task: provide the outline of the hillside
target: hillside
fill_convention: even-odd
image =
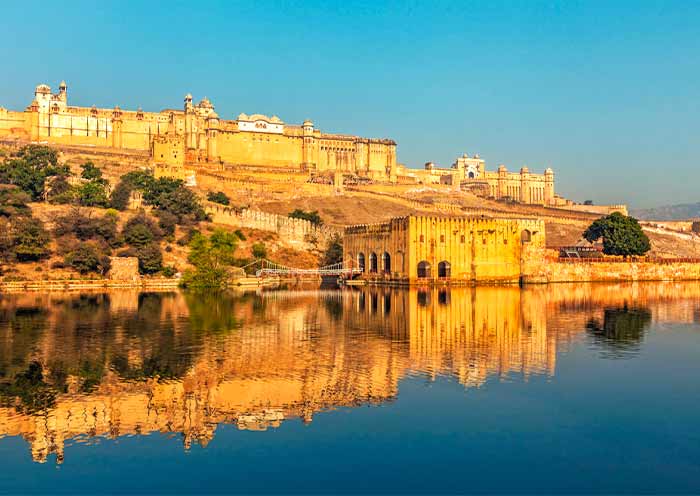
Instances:
[[[662,221],[685,220],[700,217],[700,202],[694,203],[662,206],[646,209],[632,209],[629,214],[641,220],[655,220]]]

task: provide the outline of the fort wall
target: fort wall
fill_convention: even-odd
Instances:
[[[212,222],[230,226],[275,232],[289,242],[307,245],[317,244],[323,247],[338,232],[331,228],[324,226],[318,226],[304,219],[298,219],[251,209],[244,209],[240,210],[235,208],[208,202],[205,206],[205,210],[212,217]]]

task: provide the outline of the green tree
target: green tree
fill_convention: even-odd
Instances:
[[[82,179],[89,181],[94,181],[106,183],[107,182],[103,178],[102,170],[95,166],[93,162],[88,161],[81,165],[82,170],[81,175]]]
[[[161,231],[154,221],[144,213],[141,212],[128,220],[122,231],[123,238],[126,243],[134,247],[141,247],[161,239],[162,235]]]
[[[105,185],[99,181],[91,181],[83,184],[77,189],[78,201],[81,206],[104,207],[109,206],[109,201]]]
[[[265,244],[262,242],[257,242],[252,245],[252,253],[253,257],[259,259],[263,259],[267,257],[267,250]]]
[[[327,247],[325,251],[323,260],[322,265],[330,265],[343,262],[343,249],[342,238],[336,234],[329,241]]]
[[[227,284],[229,277],[229,271],[235,262],[235,252],[238,240],[235,234],[221,229],[217,229],[208,237],[196,232],[192,239],[188,259],[196,270],[186,272],[183,277],[183,285],[191,287],[201,287],[222,288]]]
[[[136,253],[139,263],[139,272],[142,274],[152,274],[158,272],[162,269],[162,263],[163,259],[159,244],[152,242],[137,248]]]
[[[223,192],[219,191],[220,192],[209,192],[207,196],[207,200],[213,202],[218,203],[224,205],[229,205],[230,201],[229,197]]]
[[[65,258],[65,262],[73,268],[82,274],[93,272],[104,274],[108,271],[111,265],[109,257],[103,254],[98,246],[93,243],[81,243],[73,250],[66,254]]]
[[[14,223],[13,230],[13,251],[16,258],[19,262],[30,261],[36,261],[49,255],[50,234],[45,229],[43,223],[38,219],[32,218],[28,218]]]
[[[9,159],[0,164],[0,183],[16,185],[31,196],[32,200],[37,201],[42,199],[44,194],[46,178],[52,176],[67,176],[71,173],[66,166],[58,165],[58,155],[55,149],[39,145],[30,145],[22,148]]]
[[[323,222],[320,216],[317,211],[305,211],[301,209],[296,209],[289,213],[288,217],[292,218],[296,218],[306,220],[313,224],[321,226]]]
[[[127,181],[122,180],[117,183],[110,196],[110,206],[115,209],[122,211],[127,210],[131,193],[134,189],[133,184]]]
[[[13,218],[12,217],[31,215],[31,212],[27,204],[31,201],[31,197],[25,192],[15,186],[0,185],[0,216]]]
[[[615,212],[607,216],[594,221],[586,230],[582,236],[591,243],[603,238],[603,252],[608,255],[620,255],[624,256],[637,255],[643,255],[651,249],[650,241],[635,218],[625,216],[618,212]]]

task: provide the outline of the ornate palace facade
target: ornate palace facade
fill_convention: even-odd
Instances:
[[[111,109],[68,106],[67,85],[62,81],[58,93],[52,94],[50,87],[43,84],[36,87],[33,102],[23,111],[11,111],[0,107],[0,136],[15,136],[29,140],[64,145],[78,145],[149,151],[155,161],[175,165],[186,162],[207,162],[315,171],[341,171],[381,180],[396,178],[396,143],[388,139],[372,139],[355,136],[321,133],[309,119],[300,126],[286,124],[275,116],[240,114],[236,120],[220,119],[207,97],[195,104],[190,94],[185,97],[183,109],[167,109],[157,112],[123,110],[116,106]]]

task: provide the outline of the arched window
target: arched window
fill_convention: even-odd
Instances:
[[[369,267],[370,265],[369,272],[372,273],[377,273],[378,271],[378,262],[376,253],[372,252],[370,255],[369,260]]]
[[[361,273],[365,273],[365,257],[364,253],[360,253],[359,252],[357,261],[358,265],[359,270],[360,268]]]
[[[391,272],[391,257],[388,252],[384,252],[382,258],[382,264],[384,273],[390,274]]]
[[[532,235],[530,231],[526,229],[521,232],[521,242],[523,243],[527,243],[531,242],[531,239]]]
[[[418,263],[417,270],[417,277],[420,278],[430,278],[431,276],[431,267],[428,261],[422,261]]]
[[[441,261],[438,265],[438,277],[441,278],[447,278],[451,277],[451,266],[449,262],[445,261]]]
[[[474,179],[475,177],[475,175],[473,171],[470,171],[468,174],[469,179]]]

